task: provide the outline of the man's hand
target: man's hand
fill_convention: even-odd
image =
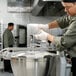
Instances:
[[[54,41],[54,36],[45,32],[42,30],[40,30],[39,34],[34,35],[34,36],[37,40],[46,41],[48,40],[52,42]]]
[[[48,33],[47,33],[42,30],[39,31],[39,34],[34,35],[34,37],[38,40],[42,40],[40,41],[44,40],[48,40]]]
[[[49,28],[48,24],[40,24],[39,23],[38,28],[44,30],[45,31],[49,29]]]

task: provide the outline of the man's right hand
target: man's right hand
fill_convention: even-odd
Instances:
[[[44,30],[45,31],[49,29],[49,28],[48,24],[40,24],[39,23],[38,28]]]

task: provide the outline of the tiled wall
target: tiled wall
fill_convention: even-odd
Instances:
[[[31,23],[37,23],[35,24],[39,23],[37,24],[43,23],[41,24],[46,24],[51,21],[58,18],[59,17],[48,17],[36,16],[32,16],[31,13],[9,13],[8,11],[7,0],[0,0],[0,22],[2,27],[1,27],[3,31],[7,26],[8,22],[12,22],[16,24],[15,25],[19,24],[24,25]],[[61,32],[61,29],[57,28],[59,29],[56,29],[50,30],[51,33],[55,35],[60,34],[61,34],[62,30]]]

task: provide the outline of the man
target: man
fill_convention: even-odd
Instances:
[[[14,23],[8,23],[8,28],[4,31],[3,36],[3,48],[12,47],[13,47],[14,41],[13,35],[11,31],[14,29]],[[11,72],[12,72],[10,61],[11,60],[5,60],[4,58],[4,71]]]
[[[14,24],[12,23],[8,23],[8,28],[4,31],[3,36],[3,48],[12,47],[13,47],[14,40],[13,39],[13,35],[11,31],[14,29]]]
[[[42,25],[41,24],[36,28],[44,29],[40,31],[40,34],[35,35],[35,38],[41,40],[48,40],[55,44],[58,49],[58,50],[63,51],[61,50],[67,49],[71,57],[72,63],[72,68],[73,76],[76,76],[76,0],[64,0],[61,2],[64,8],[65,8],[65,12],[67,13],[67,16],[65,16],[54,21],[49,23],[50,24]],[[55,27],[59,27],[63,29],[64,28],[68,27],[67,31],[65,32],[63,36],[59,37],[54,36],[43,31],[43,30],[48,29],[57,28]]]

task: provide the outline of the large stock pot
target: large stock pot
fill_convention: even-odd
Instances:
[[[12,71],[13,69],[14,76],[44,76],[46,66],[47,56],[51,54],[47,52],[33,51],[28,51],[23,53],[18,53],[12,56],[11,59]]]

